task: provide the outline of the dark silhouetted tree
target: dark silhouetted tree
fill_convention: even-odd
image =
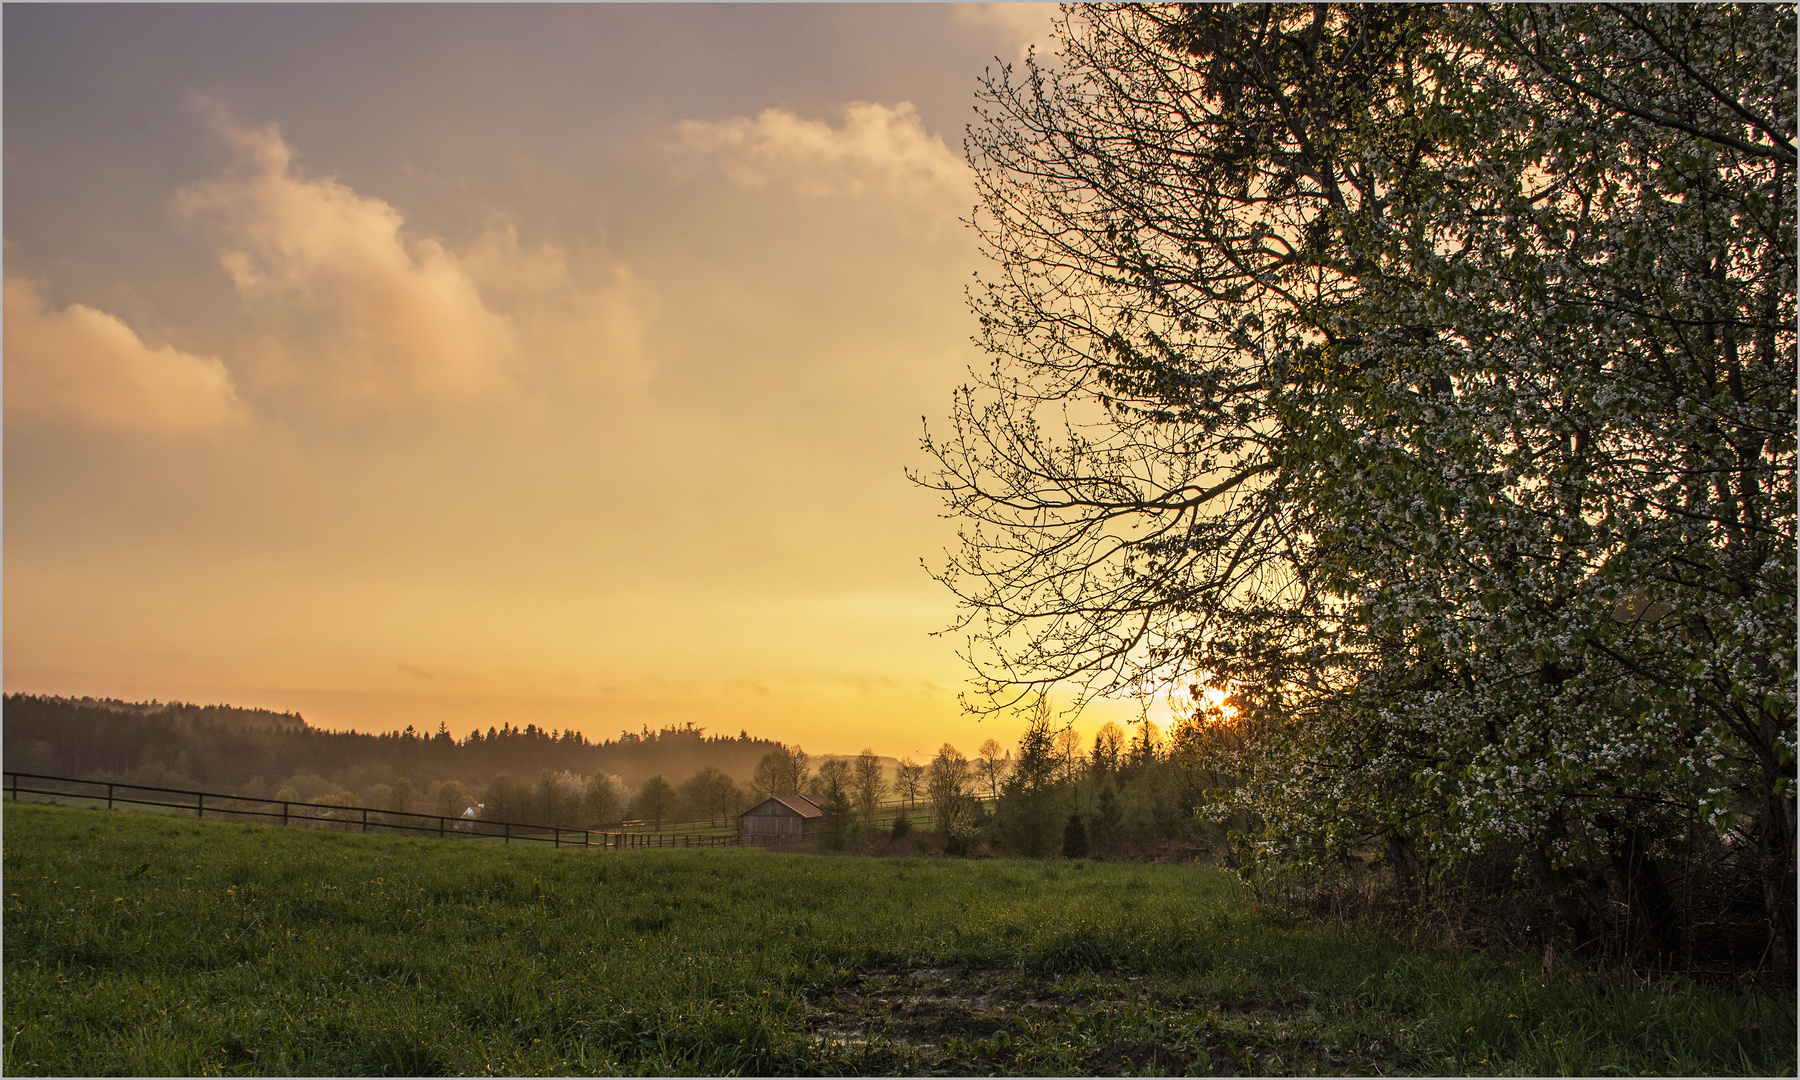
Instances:
[[[862,818],[865,829],[873,829],[877,810],[888,786],[880,759],[871,749],[865,749],[856,760],[854,771],[855,799],[858,811]]]
[[[658,773],[648,778],[641,786],[633,802],[632,813],[636,819],[649,822],[655,829],[661,829],[663,823],[675,809],[679,801],[678,791]]]

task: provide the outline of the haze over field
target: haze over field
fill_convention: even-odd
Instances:
[[[941,742],[1015,741],[1023,720],[962,716],[955,699],[963,679],[948,596],[921,571],[954,536],[934,495],[909,485],[923,415],[938,419],[976,352],[962,290],[979,257],[960,222],[975,200],[960,148],[977,74],[1040,35],[1048,13],[1023,6],[598,7],[9,7],[5,13],[5,690],[217,702],[303,712],[314,725],[366,729],[532,723],[599,736],[689,722],[797,742],[822,753],[930,754]]]

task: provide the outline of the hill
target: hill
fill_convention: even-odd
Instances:
[[[85,697],[78,698],[46,695],[38,697],[39,701],[85,709],[95,709],[137,716],[167,717],[180,729],[255,730],[299,731],[308,727],[300,714],[225,705],[199,705],[183,702],[126,702],[118,699]]]
[[[442,725],[433,735],[407,729],[379,734],[325,731],[309,726],[299,714],[220,706],[13,694],[0,705],[7,769],[51,774],[123,779],[177,786],[187,784],[254,795],[269,794],[294,777],[309,777],[355,791],[405,778],[420,792],[446,779],[481,788],[501,772],[529,780],[543,771],[615,774],[628,789],[657,773],[675,782],[711,766],[741,783],[749,781],[757,761],[780,743],[743,732],[736,736],[710,736],[696,726],[622,733],[618,738],[594,743],[578,733],[506,724],[457,739]]]

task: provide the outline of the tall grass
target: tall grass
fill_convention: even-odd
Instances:
[[[313,1074],[993,1072],[1070,1073],[1123,1067],[1295,1071],[1573,1074],[1793,1074],[1795,999],[1728,987],[1560,974],[1543,984],[1535,957],[1434,951],[1252,910],[1229,879],[1209,868],[995,860],[829,858],[732,849],[598,854],[303,831],[16,803],[5,807],[4,1069],[14,1074]],[[897,980],[949,970],[933,1007],[914,991],[905,1035]]]

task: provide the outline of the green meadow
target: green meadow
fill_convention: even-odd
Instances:
[[[1535,956],[1443,951],[1255,909],[1229,877],[1208,867],[1052,861],[826,857],[731,849],[599,853],[330,833],[17,803],[4,807],[4,1069],[11,1074],[1114,1074],[1795,1074],[1795,1004],[1792,992],[1560,970],[1545,984]]]

